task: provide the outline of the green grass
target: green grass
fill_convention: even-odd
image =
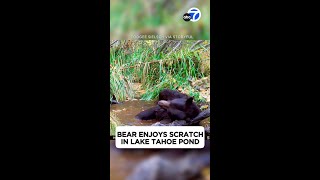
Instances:
[[[194,97],[196,102],[204,101],[199,94],[191,85],[189,81],[190,79],[194,80],[210,75],[201,73],[200,68],[202,59],[198,51],[190,51],[188,46],[168,55],[164,52],[159,53],[153,49],[151,44],[155,41],[139,41],[130,46],[132,54],[127,54],[128,49],[118,48],[112,48],[110,54],[110,62],[111,66],[110,75],[110,100],[112,97],[112,93],[118,101],[123,101],[128,98],[133,98],[134,94],[132,86],[132,83],[141,83],[146,92],[140,97],[144,100],[152,100],[158,97],[159,92],[164,88],[175,89],[180,89],[187,94]],[[192,44],[196,41],[183,42],[186,43]]]
[[[173,34],[178,35],[192,35],[194,39],[210,39],[210,0],[205,0],[198,1],[190,6],[200,8],[202,15],[200,21],[193,23],[183,21],[182,17],[191,7],[187,5],[189,0],[181,0],[177,1],[173,0],[169,1],[157,1],[159,2],[148,0],[111,0],[110,7],[110,37],[114,39],[132,39],[132,35],[141,33],[142,34],[150,33],[151,34],[156,34],[161,33],[158,31],[159,27],[166,29],[164,31],[160,31],[165,35]],[[149,1],[149,3],[145,2]]]
[[[116,127],[119,125],[121,125],[118,120],[116,116],[114,115],[116,114],[111,113],[110,116],[110,134],[111,136],[115,136]]]

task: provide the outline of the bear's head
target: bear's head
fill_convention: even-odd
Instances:
[[[200,110],[198,106],[193,102],[193,97],[189,97],[187,98],[179,98],[168,101],[162,100],[159,101],[158,104],[160,107],[165,109],[169,112],[171,112],[174,117],[178,117],[193,118],[197,116],[200,112]]]
[[[179,98],[167,101],[165,100],[160,100],[158,103],[159,106],[165,109],[167,109],[171,108],[176,109],[181,111],[185,111],[190,108],[189,107],[193,105],[193,97],[188,97],[190,98]]]

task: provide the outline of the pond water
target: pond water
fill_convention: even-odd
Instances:
[[[155,120],[137,120],[136,121],[135,116],[142,111],[152,107],[155,106],[155,102],[151,101],[134,100],[132,101],[126,101],[120,104],[115,104],[111,105],[110,110],[111,112],[115,113],[115,114],[122,125],[141,126],[149,126],[159,121]],[[200,124],[205,127],[205,126],[209,126],[210,124],[209,118],[205,119]]]
[[[114,140],[110,140],[110,179],[113,180],[125,180],[131,173],[137,165],[138,164],[143,160],[151,156],[154,152],[149,150],[135,149],[137,150],[129,149],[131,150],[123,149],[117,149],[115,146],[115,142]]]
[[[135,116],[142,111],[152,107],[155,106],[155,102],[151,101],[134,100],[132,101],[126,101],[120,104],[115,104],[111,105],[110,110],[111,112],[115,113],[118,119],[121,123],[123,125],[143,126],[149,126],[159,121],[155,120],[137,120],[136,121]]]
[[[161,154],[166,157],[172,160],[178,159],[184,155],[191,150],[179,149],[117,149],[115,145],[115,141],[110,139],[110,180],[124,180],[130,175],[131,175],[135,168],[143,161],[153,156]],[[198,151],[199,155],[199,158],[204,158],[202,157],[208,158],[208,155],[203,157],[203,152],[208,152],[209,154],[210,148],[210,142],[206,141],[205,148],[201,149],[195,149],[190,151]],[[208,159],[202,159],[202,161],[208,161]]]
[[[132,173],[134,169],[138,164],[144,160],[148,159],[150,157],[160,153],[166,153],[169,157],[173,159],[177,158],[182,155],[184,150],[163,149],[158,150],[146,149],[117,149],[115,146],[115,141],[110,139],[110,179],[115,180],[124,180]],[[143,126],[149,126],[159,121],[156,120],[136,120],[134,117],[142,111],[155,106],[155,102],[151,101],[134,100],[132,101],[126,101],[120,104],[114,104],[110,106],[110,112],[113,112],[122,125]],[[208,119],[201,121],[200,125],[204,126],[211,125]]]

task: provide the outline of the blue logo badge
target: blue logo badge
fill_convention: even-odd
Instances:
[[[190,8],[187,13],[191,16],[191,17],[190,21],[194,22],[198,21],[201,17],[201,12],[198,8],[192,7],[194,8]]]

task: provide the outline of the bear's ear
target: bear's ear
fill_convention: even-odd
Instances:
[[[186,102],[186,104],[191,104],[193,101],[193,97],[189,97]]]

